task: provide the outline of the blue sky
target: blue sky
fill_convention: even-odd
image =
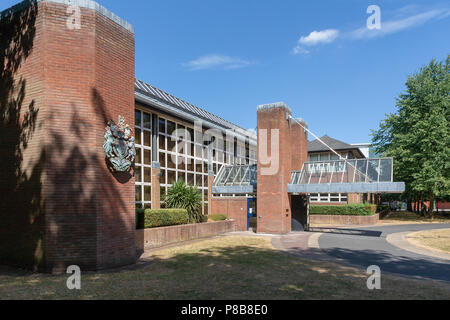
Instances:
[[[396,0],[374,1],[353,0],[339,1],[259,0],[182,0],[147,1],[99,0],[98,2],[135,26],[136,46],[136,77],[246,128],[254,128],[256,124],[256,105],[284,100],[291,108],[295,116],[304,118],[313,132],[320,136],[326,134],[349,143],[370,142],[370,129],[376,129],[385,114],[395,110],[395,98],[403,91],[406,78],[434,58],[442,60],[450,53],[450,6],[447,1],[408,1]],[[365,23],[370,15],[366,11],[369,5],[378,5],[381,10],[381,30],[368,30]],[[1,11],[19,1],[2,0]]]

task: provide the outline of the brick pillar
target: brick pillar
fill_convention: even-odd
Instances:
[[[160,203],[160,179],[161,171],[159,162],[153,162],[152,167],[152,184],[151,193],[152,201],[151,208],[154,209],[159,209],[161,208]]]
[[[24,155],[15,165],[25,174],[8,177],[10,184],[18,187],[9,195],[22,204],[16,208],[12,205],[7,208],[0,207],[0,212],[7,212],[14,220],[0,214],[0,228],[6,225],[17,234],[10,236],[2,231],[0,246],[10,246],[14,251],[0,249],[0,260],[6,263],[54,273],[65,272],[68,265],[79,265],[82,271],[96,270],[130,264],[136,262],[135,233],[135,192],[134,177],[129,173],[113,173],[108,169],[102,147],[107,122],[123,116],[130,127],[134,128],[134,32],[130,25],[93,1],[87,0],[72,0],[71,5],[80,8],[80,27],[68,27],[67,21],[72,19],[74,12],[68,13],[68,6],[52,0],[46,0],[38,3],[25,3],[11,10],[13,16],[22,16],[22,19],[3,20],[1,24],[2,46],[15,38],[14,32],[28,33],[19,38],[24,40],[14,52],[24,55],[15,61],[21,68],[11,69],[12,77],[25,79],[24,97],[25,111],[31,106],[36,112],[31,121],[37,130],[18,126],[14,133],[19,139],[25,132],[31,143],[21,147]],[[10,151],[0,150],[2,159],[16,152],[13,147]],[[14,89],[7,93],[8,99],[14,99]],[[9,28],[13,33],[3,32]],[[0,203],[8,202],[1,198]]]
[[[214,175],[214,171],[209,171],[208,174],[208,214],[209,216],[212,212],[212,204],[213,200],[212,199],[213,197],[212,192],[212,188],[215,176]]]
[[[275,104],[263,105],[258,107],[257,117],[258,137],[258,145],[257,202],[258,213],[257,228],[257,232],[283,234],[291,231],[291,212],[287,187],[290,179],[291,163],[291,125],[288,116],[292,114],[288,107],[283,103],[277,103]],[[273,172],[266,171],[270,166],[263,162],[262,155],[267,154],[262,143],[264,128],[267,130],[267,143],[268,155],[273,157],[278,152],[278,165],[273,165]],[[279,140],[275,141],[274,148],[271,148],[272,135],[276,135],[278,132]]]

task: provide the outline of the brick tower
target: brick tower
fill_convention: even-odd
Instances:
[[[5,67],[2,74],[0,110],[0,154],[2,161],[0,168],[0,259],[3,263],[54,273],[64,272],[68,265],[78,265],[83,270],[96,270],[130,264],[136,262],[135,231],[134,176],[130,173],[111,173],[107,167],[102,146],[107,122],[123,116],[130,127],[134,129],[134,32],[132,26],[91,0],[27,0],[1,14],[0,26],[2,63]]]
[[[282,102],[272,104],[262,105],[258,107],[257,115],[258,143],[257,210],[257,232],[283,234],[291,231],[292,211],[290,197],[287,191],[287,186],[290,180],[291,170],[301,170],[303,164],[307,159],[307,151],[308,143],[307,134],[300,124],[307,126],[302,119],[293,120],[291,116],[291,110]]]

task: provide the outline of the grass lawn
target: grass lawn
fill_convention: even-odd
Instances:
[[[429,218],[421,216],[417,213],[406,211],[392,211],[387,216],[380,220],[380,224],[401,223],[450,223],[450,213],[441,213],[435,214],[434,220]]]
[[[442,229],[438,230],[431,230],[416,232],[410,235],[406,238],[414,244],[428,248],[435,249],[448,253],[450,253],[450,229]]]
[[[364,271],[335,264],[305,260],[276,251],[267,238],[229,236],[211,239],[160,250],[152,253],[145,257],[146,261],[133,268],[127,268],[112,272],[82,273],[82,289],[78,291],[71,291],[66,288],[67,275],[57,276],[30,274],[15,274],[5,271],[0,271],[0,299],[7,299],[450,299],[450,284],[434,281],[415,280],[387,275],[382,275],[381,282],[382,290],[369,291],[366,286],[367,276]]]

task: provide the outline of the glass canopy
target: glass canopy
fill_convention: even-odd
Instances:
[[[310,193],[325,192],[334,193],[344,192],[353,193],[399,193],[404,191],[404,183],[397,183],[393,182],[393,158],[379,158],[377,159],[361,159],[339,160],[312,162],[305,162],[301,171],[293,171],[291,174],[291,180],[288,188],[289,192]]]
[[[214,193],[224,193],[222,194],[231,193],[253,193],[256,188],[257,180],[257,165],[231,165],[229,166],[222,166],[215,179],[213,184],[212,191]]]

